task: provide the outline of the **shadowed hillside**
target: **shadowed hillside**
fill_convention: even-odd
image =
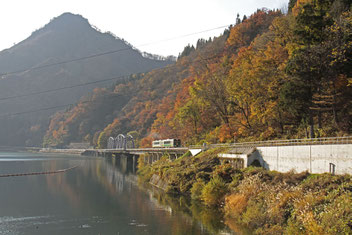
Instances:
[[[98,86],[106,86],[113,83],[113,81],[86,86],[77,87],[43,94],[18,98],[6,99],[8,97],[18,96],[65,87],[74,86],[78,84],[124,76],[133,73],[143,72],[164,66],[173,62],[162,60],[155,60],[143,57],[140,52],[124,41],[109,33],[103,33],[90,25],[88,20],[79,15],[74,15],[70,13],[66,13],[54,19],[42,28],[36,31],[28,38],[9,49],[0,52],[0,74],[4,74],[0,80],[0,108],[1,112],[0,123],[0,145],[27,145],[37,145],[41,143],[43,131],[47,129],[49,115],[53,113],[56,109],[15,116],[5,116],[10,114],[48,108],[76,102],[81,96]],[[26,70],[32,68],[58,63],[107,52],[118,51],[106,55],[38,69]]]

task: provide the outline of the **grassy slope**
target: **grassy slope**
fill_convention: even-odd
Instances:
[[[220,165],[217,154],[225,149],[214,149],[203,153],[195,157],[185,156],[171,163],[166,156],[152,165],[145,165],[141,159],[139,166],[139,175],[142,180],[148,182],[155,173],[163,180],[168,182],[167,193],[173,193],[189,195],[195,200],[199,201],[208,207],[216,207],[221,208],[225,215],[225,222],[231,227],[235,224],[243,225],[251,229],[257,234],[352,234],[352,177],[348,175],[335,176],[328,174],[317,175],[306,172],[298,174],[292,172],[286,173],[280,173],[272,171],[267,171],[261,168],[249,168],[241,170],[235,170],[229,165]]]

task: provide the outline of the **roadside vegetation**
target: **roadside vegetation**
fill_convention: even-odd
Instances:
[[[169,195],[181,195],[192,198],[194,202],[201,204],[207,208],[220,208],[223,214],[225,223],[230,227],[241,234],[243,230],[236,230],[240,227],[244,227],[256,234],[352,234],[352,177],[348,175],[312,174],[307,172],[297,173],[293,172],[283,173],[268,171],[262,168],[251,167],[244,169],[235,169],[229,164],[220,164],[217,154],[226,149],[214,149],[202,153],[194,157],[184,156],[172,162],[165,156],[151,165],[145,164],[143,156],[139,161],[139,177],[142,182],[147,182],[156,177],[168,185],[163,190]]]

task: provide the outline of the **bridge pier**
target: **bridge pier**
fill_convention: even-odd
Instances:
[[[162,156],[158,153],[153,153],[152,156],[153,156],[152,159],[152,163],[153,163],[161,159]]]
[[[133,161],[132,165],[133,169],[133,173],[136,173],[138,161],[139,156],[135,155],[133,155],[132,160]]]
[[[113,157],[113,153],[107,152],[102,152],[102,157]]]
[[[118,164],[120,167],[122,172],[124,173],[128,173],[132,171],[132,173],[136,173],[137,169],[138,160],[139,156],[137,155],[132,154],[128,154],[122,153],[124,154],[113,154],[109,155],[109,158],[115,159],[115,160]]]
[[[164,152],[154,152],[148,153],[143,156],[145,165],[146,164],[152,164],[157,161],[158,161],[164,156],[166,156],[169,160],[170,161],[174,161],[178,159],[178,158],[184,154],[184,153],[171,152],[167,151],[162,151]]]
[[[177,160],[180,156],[180,154],[174,153],[168,153],[169,157],[169,160],[173,161]]]
[[[158,153],[149,153],[145,155],[144,156],[144,163],[148,164],[152,164],[157,161],[161,159],[163,155],[164,154]]]

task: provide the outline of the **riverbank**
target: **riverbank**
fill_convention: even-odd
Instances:
[[[48,153],[67,154],[80,155],[87,150],[85,149],[61,149],[49,148],[31,147],[27,147],[9,146],[1,146],[0,149],[1,152],[33,152]]]
[[[234,169],[228,164],[220,165],[217,155],[226,149],[214,149],[202,153],[194,157],[184,156],[171,163],[166,156],[152,165],[145,164],[142,156],[139,161],[139,180],[148,182],[164,190],[169,195],[186,195],[208,208],[220,208],[223,214],[225,222],[230,227],[234,224],[245,226],[257,234],[352,234],[352,177],[348,175],[312,174],[305,172],[297,174],[293,172],[281,173],[265,170],[261,168]]]
[[[80,155],[87,150],[85,149],[59,149],[47,148],[43,148],[39,150],[39,152],[44,153],[50,153],[63,154],[67,154]]]

